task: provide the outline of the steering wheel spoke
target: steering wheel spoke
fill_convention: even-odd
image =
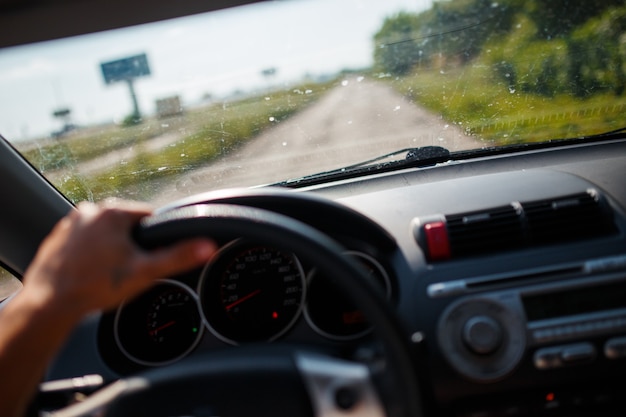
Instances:
[[[300,373],[304,380],[308,390],[309,396],[312,402],[316,417],[354,416],[365,417],[385,417],[385,412],[372,381],[370,368],[365,364],[342,360],[316,354],[302,353],[296,353],[296,364]]]

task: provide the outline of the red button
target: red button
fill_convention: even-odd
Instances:
[[[446,225],[442,220],[437,222],[427,223],[424,227],[425,236],[429,259],[435,261],[443,260],[451,258],[451,252]]]

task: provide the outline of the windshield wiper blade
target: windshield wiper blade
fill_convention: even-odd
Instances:
[[[525,142],[506,145],[494,146],[458,151],[451,153],[451,159],[455,161],[459,161],[476,158],[482,156],[491,156],[511,154],[516,152],[542,150],[554,148],[560,148],[564,146],[594,143],[613,140],[621,140],[626,139],[626,126],[617,129],[596,134],[554,139],[538,142]]]
[[[566,145],[573,145],[618,139],[626,139],[626,126],[617,129],[597,134],[566,138],[556,139],[540,142],[530,142],[480,148],[451,152],[443,147],[435,146],[428,146],[416,148],[407,148],[396,151],[365,161],[348,166],[295,179],[287,180],[268,185],[292,188],[298,188],[326,183],[331,181],[365,176],[375,173],[382,173],[407,168],[421,168],[451,161],[460,161],[472,159],[479,157],[487,157],[510,154],[525,151],[531,151],[562,147]],[[376,163],[404,153],[406,153],[405,159]]]
[[[450,159],[450,151],[445,148],[437,146],[425,146],[416,148],[406,148],[396,151],[371,159],[347,166],[294,179],[285,180],[270,185],[296,188],[315,185],[330,181],[369,175],[373,172],[382,173],[404,168],[418,168],[436,165],[436,164],[446,162]],[[379,162],[401,154],[407,155],[402,159],[383,162]]]

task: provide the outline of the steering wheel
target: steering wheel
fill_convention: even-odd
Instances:
[[[421,397],[408,342],[400,323],[385,300],[373,286],[358,263],[343,254],[339,245],[316,229],[289,217],[265,210],[237,205],[219,204],[200,204],[172,210],[146,218],[135,231],[136,242],[148,249],[167,245],[179,240],[201,236],[226,240],[236,236],[262,242],[277,248],[293,252],[328,276],[338,277],[336,285],[355,305],[372,325],[375,338],[382,346],[383,358],[367,363],[338,358],[318,349],[275,343],[261,346],[237,347],[214,353],[190,357],[170,366],[150,370],[118,381],[99,391],[83,402],[59,411],[58,416],[104,415],[109,416],[179,416],[183,415],[206,416],[312,416],[319,417],[342,416],[382,416],[417,417],[422,415]]]

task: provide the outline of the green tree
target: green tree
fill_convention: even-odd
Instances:
[[[435,1],[430,9],[418,14],[400,13],[387,19],[374,38],[376,47],[374,54],[376,68],[398,76],[406,75],[421,67],[458,66],[473,62],[490,69],[495,80],[509,89],[544,96],[567,94],[583,97],[607,91],[620,95],[626,90],[626,0],[605,0],[601,3],[570,0],[464,0],[444,1]]]
[[[423,43],[424,33],[419,30],[423,27],[422,23],[426,20],[425,15],[417,15],[404,12],[400,13],[385,20],[382,27],[374,37],[375,46],[374,55],[375,66],[380,70],[388,72],[395,75],[404,75],[410,72],[415,65],[425,58],[423,51]]]
[[[438,43],[439,51],[443,56],[456,57],[458,61],[467,62],[476,57],[482,51],[484,44],[492,39],[497,39],[509,32],[519,7],[516,1],[508,0],[497,2],[490,0],[459,0],[451,2],[437,2],[433,4],[434,18],[433,26],[437,29],[440,38]]]
[[[561,39],[544,40],[538,39],[536,35],[538,30],[533,21],[526,15],[522,13],[517,16],[513,29],[506,36],[486,44],[486,49],[491,52],[483,55],[482,60],[487,66],[493,69],[495,78],[505,82],[509,89],[517,91],[548,96],[552,96],[563,91],[567,86],[568,48],[566,42]]]
[[[568,41],[570,45],[570,56],[571,66],[569,75],[571,84],[576,86],[575,94],[579,96],[588,96],[597,92],[608,91],[621,95],[626,89],[626,73],[625,69],[626,57],[626,6],[608,9],[601,15],[588,21],[574,31]]]
[[[591,18],[598,16],[611,7],[624,5],[624,0],[604,0],[600,1],[568,0],[529,0],[524,3],[524,8],[526,13],[534,22],[538,29],[537,35],[544,39],[551,39],[555,37],[563,37],[568,35]]]
[[[459,0],[454,2],[444,1],[435,2],[432,8],[419,14],[400,13],[386,19],[378,33],[374,36],[375,46],[374,58],[377,68],[398,75],[408,74],[415,66],[451,62],[457,64],[463,64],[475,58],[480,52],[485,42],[494,37],[499,37],[509,31],[515,16],[520,7],[517,3],[520,0],[505,0],[497,4],[490,0]]]

